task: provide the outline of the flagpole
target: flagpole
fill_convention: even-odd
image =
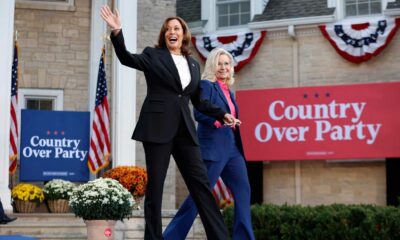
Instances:
[[[9,186],[11,190],[16,184],[16,176],[15,172],[17,171],[18,167],[18,150],[17,151],[15,155],[14,154],[15,159],[11,159],[10,157],[9,161],[15,161],[16,166],[15,167],[12,171],[12,172],[9,172]],[[14,45],[14,49],[16,49],[13,54],[17,54],[17,56],[13,56],[14,60],[16,57],[18,60],[18,55],[19,51],[18,46],[17,40],[18,42],[18,30],[15,30],[15,36]],[[19,67],[17,64],[16,88],[18,88],[19,72]],[[16,118],[18,119],[18,105],[16,106],[14,106],[16,113]],[[19,135],[17,138],[15,144],[17,148],[18,149]],[[17,123],[15,127],[18,135],[18,120],[17,119]],[[16,99],[18,99],[18,95],[17,94]],[[10,167],[9,166],[9,171],[10,171]],[[13,121],[12,118],[11,121]]]

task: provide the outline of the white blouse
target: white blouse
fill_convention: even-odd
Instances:
[[[184,56],[171,54],[174,62],[177,68],[181,82],[182,87],[183,91],[189,84],[191,80],[191,77],[189,67],[187,60]]]

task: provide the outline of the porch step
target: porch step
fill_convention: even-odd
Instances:
[[[72,213],[61,214],[49,213],[33,213],[31,214],[15,213],[8,216],[10,216],[19,218],[15,221],[4,225],[0,225],[0,235],[19,235],[35,237],[41,240],[58,240],[62,239],[71,240],[85,240],[87,235],[85,222],[80,218],[75,217]],[[134,211],[131,218],[123,221],[118,221],[115,230],[115,240],[130,240],[143,239],[144,233],[144,212],[140,210],[138,211]],[[199,218],[197,218],[189,234],[187,239],[194,240],[206,239],[204,229]],[[176,212],[175,210],[166,210],[162,212],[162,221],[164,229]]]

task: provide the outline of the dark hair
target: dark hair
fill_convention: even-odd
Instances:
[[[159,33],[158,44],[154,46],[157,48],[166,48],[165,33],[167,32],[168,28],[168,22],[175,19],[175,20],[179,21],[182,27],[183,31],[183,37],[181,49],[181,54],[185,56],[187,56],[191,54],[189,48],[191,38],[191,34],[188,27],[186,23],[182,18],[175,16],[173,17],[168,17],[164,22]]]

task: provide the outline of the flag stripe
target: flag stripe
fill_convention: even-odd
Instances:
[[[225,184],[221,178],[222,177],[219,177],[212,191],[213,194],[216,200],[220,206],[222,208],[233,203],[233,198],[232,194],[229,189]]]
[[[12,176],[15,172],[17,167],[18,145],[18,121],[17,117],[18,105],[18,99],[17,95],[18,91],[19,65],[18,67],[18,47],[17,42],[15,42],[14,49],[14,53],[12,66],[11,73],[11,88],[10,111],[10,127],[9,160],[9,172]]]
[[[94,112],[91,135],[90,147],[88,160],[88,164],[89,168],[92,173],[97,173],[101,169],[105,167],[109,164],[109,158],[111,150],[110,146],[109,125],[109,116],[107,94],[107,88],[105,67],[104,63],[105,59],[105,51],[103,46],[101,57],[100,60],[97,83],[96,92],[96,96]]]

